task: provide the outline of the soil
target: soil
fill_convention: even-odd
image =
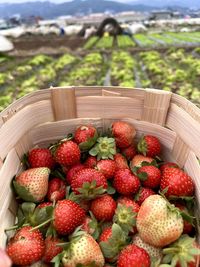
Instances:
[[[20,55],[24,54],[24,56],[29,55],[37,54],[39,51],[39,53],[52,54],[57,54],[65,52],[71,50],[69,51],[74,51],[82,47],[86,41],[81,37],[75,36],[71,37],[65,36],[47,35],[49,36],[23,36],[19,38],[15,39],[12,40],[15,49],[11,52],[8,54],[15,55]]]

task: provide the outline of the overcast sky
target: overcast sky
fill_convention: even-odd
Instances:
[[[73,1],[71,0],[0,0],[0,3],[16,3],[27,2],[42,1],[49,1],[55,3],[60,3],[69,1]],[[131,1],[135,1],[133,0],[114,0],[120,2],[127,3]],[[100,0],[93,0],[96,1],[102,1]]]

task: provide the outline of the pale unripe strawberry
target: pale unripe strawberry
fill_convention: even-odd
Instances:
[[[147,243],[154,246],[159,247],[163,247],[177,240],[181,235],[183,231],[183,220],[179,210],[173,205],[172,205],[160,195],[151,195],[143,202],[138,213],[136,223],[137,229],[141,238]]]
[[[154,260],[156,262],[161,262],[162,257],[163,257],[162,253],[162,249],[160,248],[155,247],[150,245],[143,241],[139,235],[140,234],[137,234],[133,236],[133,244],[137,245],[138,247],[142,248],[147,251],[152,260]]]
[[[78,266],[78,264],[85,266],[89,266],[91,263],[95,263],[97,267],[103,267],[105,262],[104,258],[99,245],[98,244],[91,235],[85,234],[80,237],[80,238],[75,240],[71,242],[70,250],[66,250],[63,255],[62,262],[64,267],[74,267]]]
[[[13,182],[16,193],[20,196],[23,200],[33,202],[40,202],[43,200],[47,193],[48,189],[48,182],[50,171],[50,169],[45,167],[42,167],[38,168],[34,168],[24,171],[18,176],[17,176]]]

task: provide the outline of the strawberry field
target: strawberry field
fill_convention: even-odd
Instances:
[[[129,87],[145,87],[157,88],[177,93],[189,99],[199,106],[200,102],[200,92],[199,88],[200,74],[200,48],[173,48],[152,50],[152,48],[146,49],[128,49],[129,45],[137,46],[129,36],[119,36],[115,41],[113,37],[105,37],[97,42],[98,37],[92,37],[87,41],[83,50],[63,54],[55,56],[40,54],[30,57],[25,57],[21,58],[0,56],[0,109],[2,110],[15,100],[35,90],[47,88],[51,86],[77,85],[109,85]],[[149,45],[152,44],[153,40],[142,39],[144,36],[137,34],[138,42]],[[108,49],[114,43],[119,46],[118,48]],[[90,49],[88,48],[95,45],[98,49]],[[182,38],[180,33],[180,40]],[[198,40],[198,33],[196,37]]]

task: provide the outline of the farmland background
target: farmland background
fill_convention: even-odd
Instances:
[[[122,13],[101,13],[96,21],[89,18],[96,18],[92,12],[88,15],[74,15],[70,17],[71,21],[65,17],[65,27],[60,25],[60,19],[41,19],[35,20],[31,23],[15,17],[15,25],[0,30],[0,34],[7,36],[14,46],[12,50],[0,53],[0,110],[2,110],[15,100],[38,89],[61,86],[99,85],[106,86],[110,85],[134,88],[155,88],[174,92],[189,99],[197,105],[200,105],[200,23],[199,18],[193,18],[187,14],[190,9],[186,8],[184,12],[179,14],[178,18],[171,17],[165,18],[165,13],[159,9],[161,18],[150,17],[157,12],[148,11],[145,18],[135,21],[134,11],[129,11],[127,20],[121,21]],[[107,23],[99,34],[99,30],[103,23],[109,17],[114,18],[118,25]],[[25,30],[18,36],[13,36],[11,32],[20,28]],[[74,26],[74,30],[67,32],[67,28]],[[119,25],[121,31],[116,30]],[[87,16],[88,21],[84,22]]]

